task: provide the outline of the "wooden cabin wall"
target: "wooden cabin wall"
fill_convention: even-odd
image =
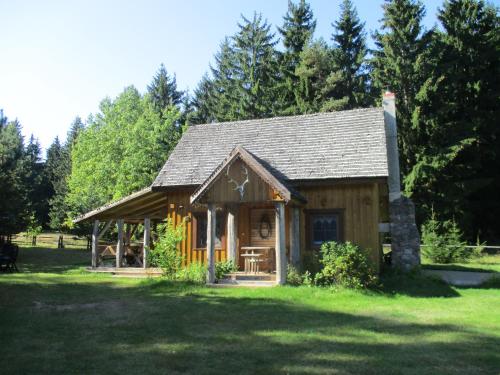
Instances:
[[[343,209],[343,238],[369,250],[374,263],[380,265],[382,239],[378,230],[378,222],[388,222],[388,209],[387,184],[379,182],[367,183],[359,183],[341,184],[326,186],[302,187],[298,189],[308,202],[301,210],[300,226],[301,234],[301,254],[303,258],[312,252],[306,243],[306,217],[305,210],[312,209]],[[196,249],[193,236],[193,215],[197,212],[206,215],[206,207],[194,207],[189,204],[191,192],[168,193],[168,215],[173,221],[175,225],[179,224],[186,215],[189,219],[185,228],[185,238],[179,246],[181,253],[184,257],[186,265],[196,261],[205,262],[206,256],[204,249]],[[249,246],[251,242],[251,207],[258,208],[272,208],[272,204],[249,204],[239,204],[237,217],[238,225],[237,231],[238,235],[237,242],[238,250],[242,246]],[[289,224],[291,209],[287,204],[285,212],[285,229],[287,253],[289,253],[290,241]],[[226,260],[226,241],[222,241],[222,248],[216,250],[216,261]],[[274,215],[270,219],[274,227]],[[242,263],[239,268],[244,268]]]
[[[185,224],[184,240],[180,243],[179,248],[181,254],[184,258],[183,265],[188,265],[193,262],[198,262],[205,263],[206,259],[206,249],[198,249],[195,247],[193,225],[194,223],[193,216],[198,213],[205,215],[207,214],[206,208],[200,207],[192,207],[189,202],[192,192],[176,192],[168,194],[168,218],[170,218],[175,226],[181,224],[184,217],[188,218]],[[226,260],[226,241],[223,240],[221,244],[222,248],[216,248],[215,253],[216,262],[222,261]]]
[[[301,253],[303,259],[312,253],[310,247],[306,242],[306,215],[305,210],[310,209],[339,209],[343,211],[343,215],[342,219],[343,223],[343,240],[350,241],[370,251],[371,257],[375,264],[379,267],[381,256],[381,242],[378,229],[378,224],[380,221],[380,210],[379,183],[342,184],[327,186],[303,187],[299,189],[300,193],[307,199],[308,203],[301,212],[300,224],[301,228]]]

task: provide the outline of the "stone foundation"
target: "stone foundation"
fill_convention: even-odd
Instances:
[[[415,221],[415,210],[413,202],[407,197],[402,196],[390,203],[390,218],[392,261],[392,267],[405,271],[409,271],[420,266],[420,239],[418,230]]]

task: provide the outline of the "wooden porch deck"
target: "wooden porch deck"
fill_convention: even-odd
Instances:
[[[98,268],[87,267],[86,270],[93,273],[107,273],[111,274],[115,276],[130,277],[138,277],[136,278],[145,277],[158,277],[162,275],[162,270],[158,268],[152,268],[130,267],[119,267],[121,268],[113,267],[96,267]]]

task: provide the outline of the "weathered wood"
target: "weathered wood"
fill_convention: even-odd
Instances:
[[[274,217],[274,210],[271,206],[271,208],[250,208],[250,229],[249,227],[250,242],[251,246],[255,246],[274,247],[275,243],[275,239],[276,227]],[[262,221],[267,218],[269,227],[267,233],[265,233],[267,228],[263,228],[264,223]],[[262,234],[268,234],[268,236],[263,239]]]
[[[207,283],[213,283],[215,280],[215,242],[216,220],[216,214],[215,205],[209,202],[207,212]]]
[[[116,267],[118,268],[122,266],[123,257],[124,249],[124,243],[123,239],[124,235],[123,227],[124,225],[124,221],[123,219],[119,219],[118,221],[117,219],[118,235],[117,245],[116,258]]]
[[[114,221],[113,220],[109,220],[105,225],[103,229],[102,229],[98,235],[98,237],[99,239],[103,237],[103,236],[107,231],[110,227]]]
[[[144,222],[144,229],[143,250],[143,267],[147,269],[147,261],[148,251],[150,244],[150,219],[145,217]]]
[[[285,234],[285,207],[283,202],[276,202],[275,205],[276,237],[276,242],[275,246],[276,258],[276,280],[277,284],[282,285],[286,283],[287,267],[286,253]]]
[[[97,266],[98,252],[99,232],[99,221],[95,219],[94,223],[92,237],[92,267],[94,270]]]
[[[237,249],[237,215],[235,206],[228,209],[227,220],[227,259],[236,263]]]
[[[343,240],[352,242],[368,250],[376,266],[380,265],[379,250],[381,246],[378,224],[381,219],[374,219],[379,215],[379,194],[384,194],[383,188],[378,194],[375,188],[375,183],[366,184],[368,183],[358,184],[352,183],[348,184],[314,187],[301,187],[300,191],[303,196],[307,198],[308,202],[304,208],[307,210],[338,210],[341,214],[341,231],[340,236]],[[306,214],[303,210],[300,215],[301,237],[301,252],[311,256],[311,253],[317,251],[312,249],[307,240],[308,238],[307,233],[310,232],[306,218]],[[387,194],[387,189],[385,189],[385,194]]]
[[[290,262],[294,267],[299,268],[300,266],[300,208],[296,207],[291,207],[291,217],[289,223],[290,250]]]

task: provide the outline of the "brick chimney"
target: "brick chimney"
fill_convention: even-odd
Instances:
[[[413,202],[408,198],[401,195],[400,171],[399,164],[399,157],[397,135],[396,110],[395,97],[394,93],[386,92],[383,97],[384,122],[385,122],[388,168],[389,175],[388,178],[389,202],[390,224],[392,259],[392,267],[407,271],[412,270],[420,265],[420,239],[417,227],[415,221],[415,210]]]

